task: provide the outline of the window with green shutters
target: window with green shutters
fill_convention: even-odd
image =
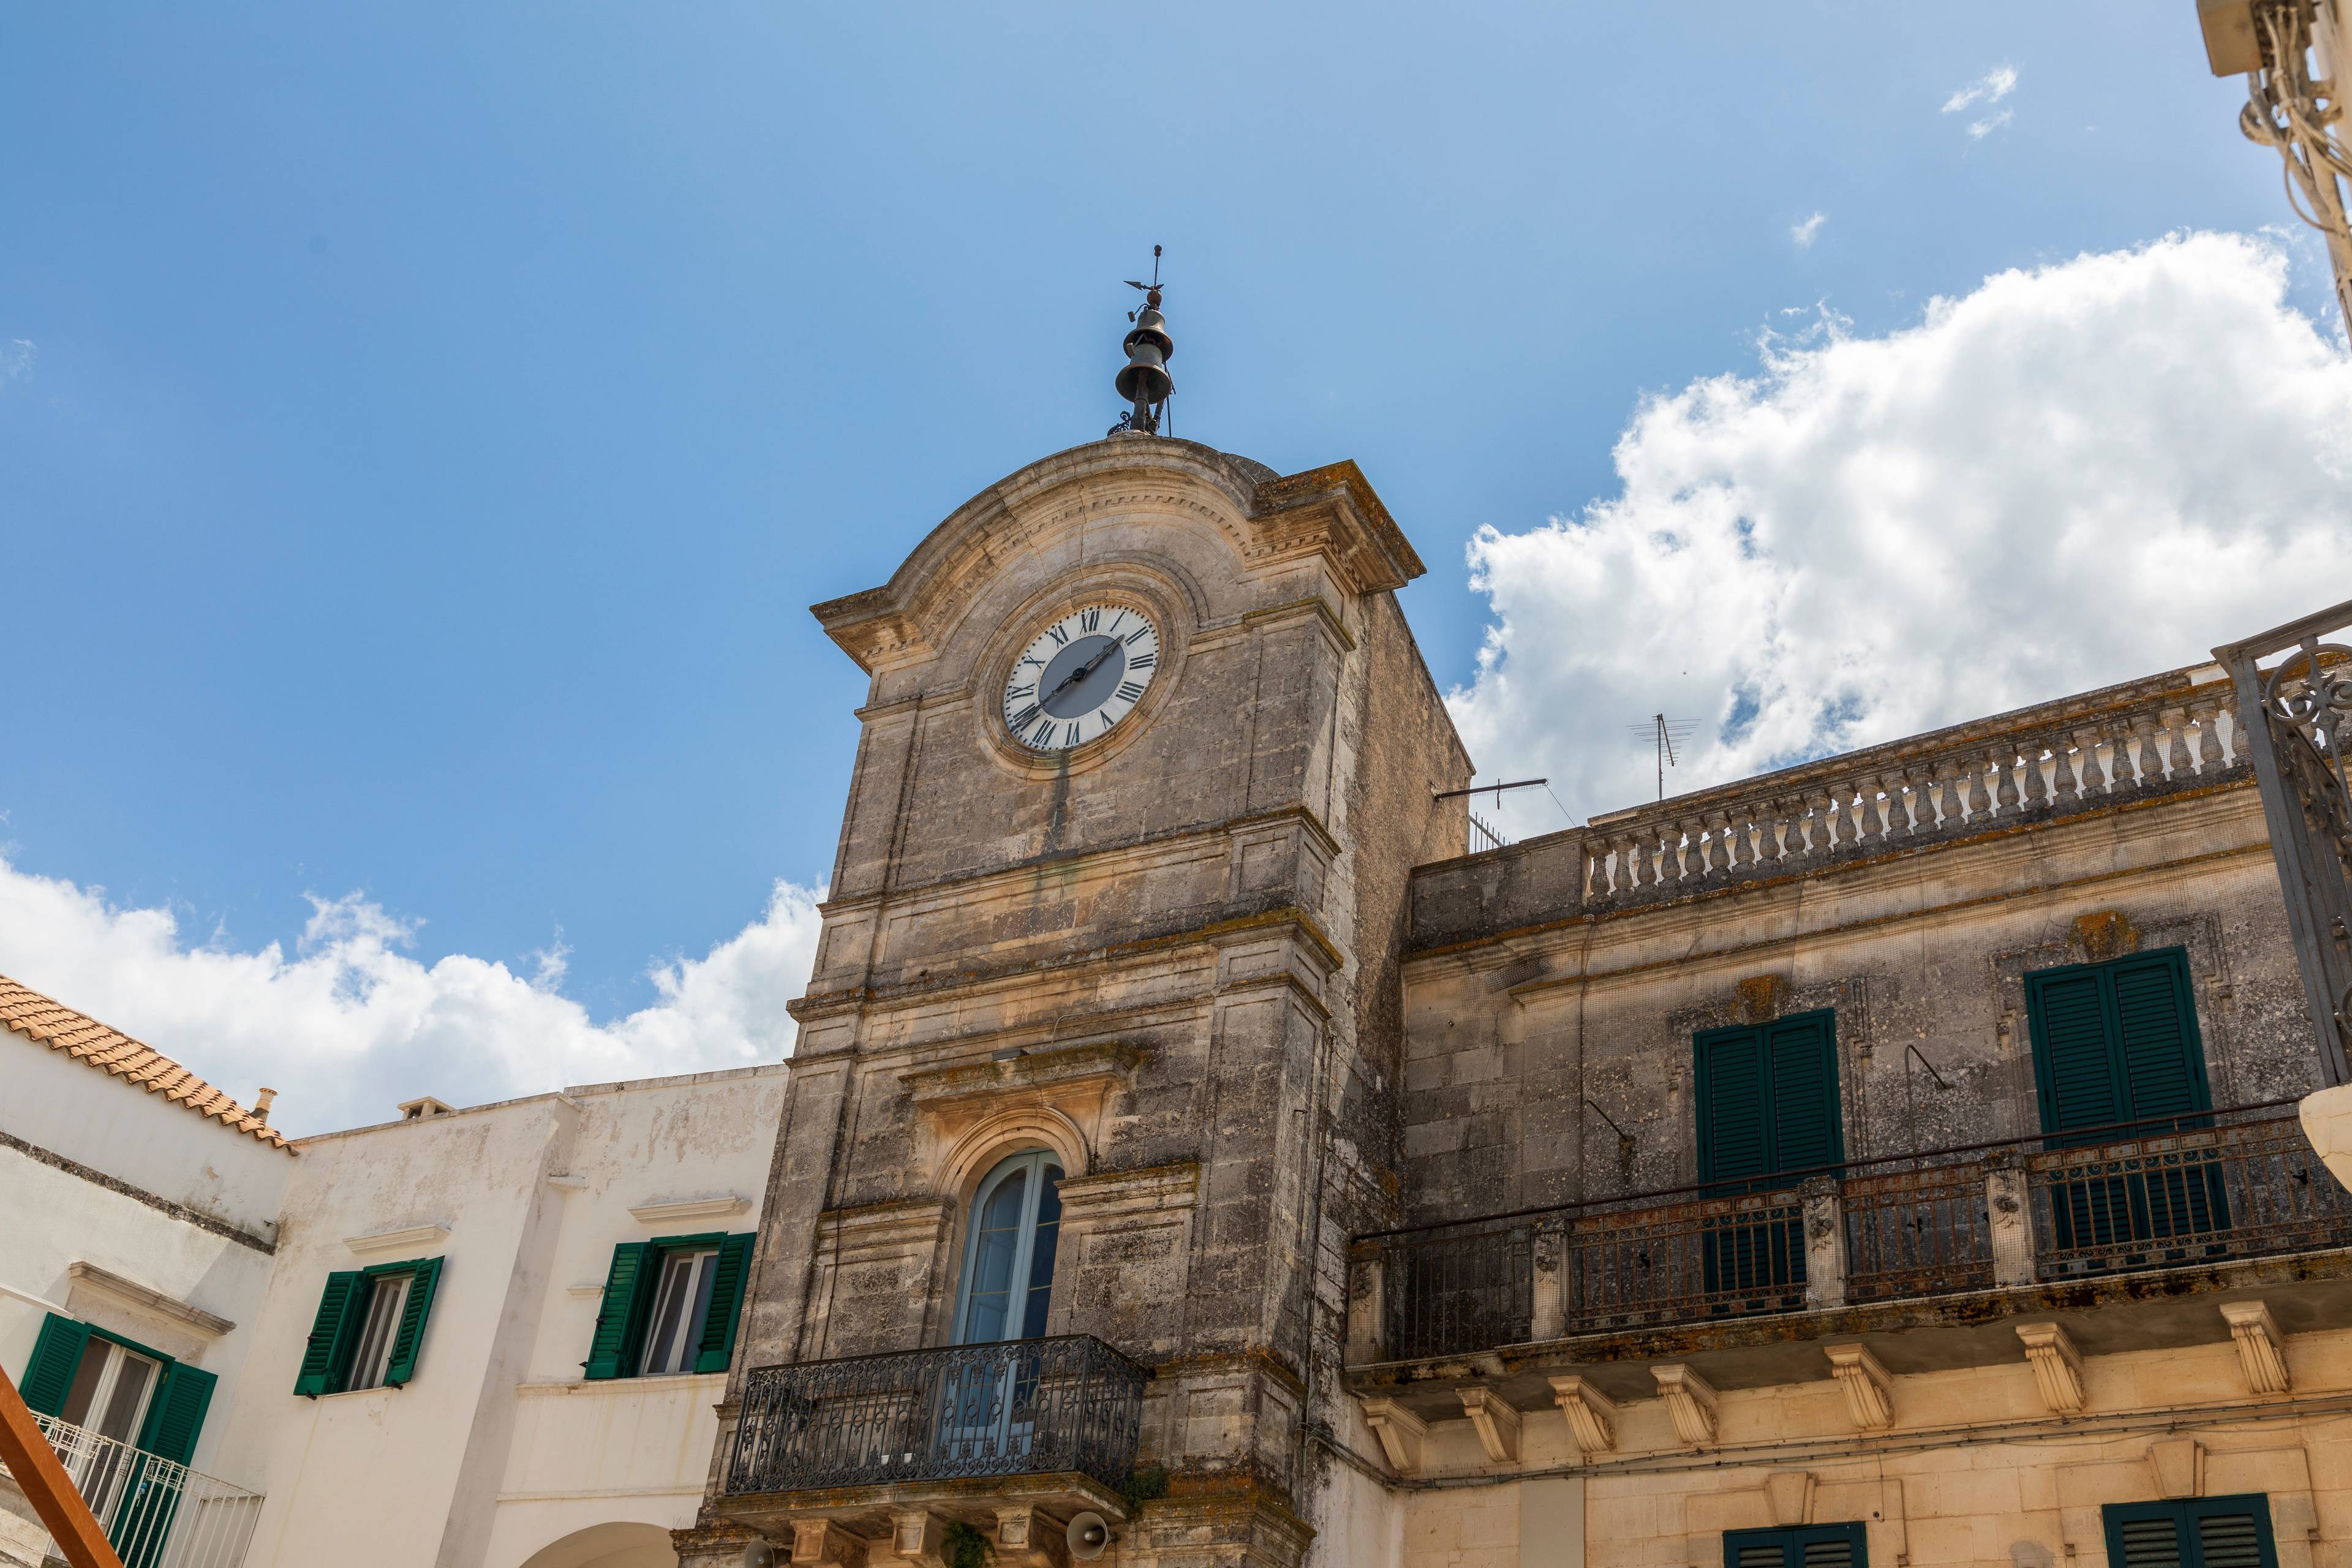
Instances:
[[[190,1464],[216,1381],[214,1375],[127,1338],[79,1321],[51,1313],[46,1317],[19,1386],[26,1405],[36,1413],[75,1423],[177,1464]],[[134,1422],[120,1430],[112,1430],[98,1410],[72,1409],[79,1374],[82,1400],[91,1400],[89,1368],[102,1360],[92,1353],[110,1346],[131,1352],[156,1368]]]
[[[1864,1526],[1858,1521],[1792,1528],[1733,1531],[1724,1534],[1724,1568],[1868,1568]]]
[[[2185,951],[2176,947],[2091,964],[2068,965],[2028,973],[2025,982],[2042,1126],[2053,1146],[2156,1136],[2209,1125],[2210,1099]],[[2058,1184],[2052,1188],[2052,1222],[2059,1248],[2110,1247],[2120,1242],[2169,1242],[2228,1229],[2230,1216],[2221,1165],[2184,1154],[2161,1170],[2130,1170]]]
[[[613,1254],[583,1374],[589,1381],[678,1373],[725,1372],[730,1364],[754,1236],[708,1233],[617,1244]]]
[[[2031,973],[2025,979],[2042,1130],[2054,1134],[2210,1109],[2210,1099],[2185,951],[2177,946],[2096,963],[2071,965]]]
[[[401,1387],[415,1376],[444,1260],[437,1257],[375,1265],[362,1270],[332,1272],[327,1279],[299,1366],[294,1394],[311,1397],[380,1386]]]
[[[1695,1036],[1697,1160],[1700,1180],[1726,1196],[1765,1190],[1790,1173],[1821,1171],[1842,1163],[1843,1153],[1833,1012],[1821,1009],[1759,1026],[1706,1031]],[[1708,1230],[1703,1247],[1704,1288],[1709,1292],[1747,1292],[1754,1309],[1791,1304],[1806,1280],[1802,1227],[1786,1218],[1750,1224],[1731,1218]]]
[[[2106,1505],[2104,1519],[2110,1568],[2278,1568],[2266,1495],[2241,1494],[2223,1497]]]

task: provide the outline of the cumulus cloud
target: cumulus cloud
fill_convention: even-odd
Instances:
[[[1790,231],[1791,241],[1800,248],[1810,248],[1826,220],[1826,214],[1817,211],[1806,219],[1791,226]]]
[[[536,955],[529,975],[499,962],[455,953],[426,965],[410,954],[415,927],[357,895],[319,900],[292,953],[273,943],[254,952],[186,939],[172,910],[111,905],[100,889],[28,873],[0,858],[0,972],[145,1040],[247,1103],[261,1083],[282,1091],[272,1121],[295,1133],[387,1121],[396,1102],[424,1094],[467,1105],[578,1084],[779,1061],[795,1037],[782,1004],[800,994],[814,963],[820,892],[778,880],[761,917],[698,959],[680,959],[650,971],[657,1000],[640,1011],[602,1025],[560,992],[564,959],[560,946]]]
[[[1973,140],[1979,140],[2009,123],[2012,117],[2012,110],[2003,110],[1996,113],[1970,122],[1967,128],[1967,133]]]
[[[1483,773],[1543,774],[1580,816],[1651,797],[1651,756],[1624,730],[1657,711],[1699,722],[1668,794],[2200,660],[2211,646],[2341,598],[2352,574],[2352,358],[2288,303],[2285,254],[2261,239],[2200,233],[1990,278],[1965,298],[1933,300],[1916,325],[1864,337],[1828,312],[1798,338],[1766,335],[1757,373],[1717,376],[1642,402],[1613,450],[1620,492],[1522,533],[1482,529],[1467,551],[1475,584],[1494,615],[1475,679],[1450,703]],[[1560,826],[1548,801],[1513,806],[1506,828],[1524,834]]]
[[[1994,68],[1979,79],[1954,92],[1942,106],[1940,112],[1949,114],[1960,112],[1980,102],[1989,106],[1999,102],[2013,92],[2018,83],[2019,74],[2014,67],[2004,63]],[[2007,120],[2005,111],[2000,118]]]

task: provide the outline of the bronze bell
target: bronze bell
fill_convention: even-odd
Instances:
[[[1172,391],[1172,381],[1165,363],[1173,354],[1173,344],[1157,304],[1158,289],[1154,289],[1146,306],[1137,314],[1135,326],[1122,342],[1129,362],[1117,375],[1115,387],[1121,398],[1148,407],[1164,401]]]

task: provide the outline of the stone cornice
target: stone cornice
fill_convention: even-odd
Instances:
[[[1026,1047],[1001,1058],[914,1070],[899,1075],[910,1099],[919,1107],[930,1108],[975,1100],[995,1099],[1021,1091],[1074,1088],[1091,1082],[1109,1082],[1130,1078],[1149,1054],[1118,1040]]]

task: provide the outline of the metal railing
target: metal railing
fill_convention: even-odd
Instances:
[[[1877,1159],[1773,1178],[1770,1192],[1694,1187],[1371,1235],[1353,1243],[1350,1266],[1366,1278],[1351,1292],[1350,1359],[1406,1360],[1450,1356],[1575,1335],[2016,1287],[2099,1275],[2352,1247],[2352,1195],[2329,1174],[2288,1110],[2278,1102]]]
[[[2261,722],[2246,725],[2245,742],[2258,783],[2325,1079],[2330,1085],[2352,1081],[2352,618],[2351,601],[2213,652],[2231,677],[2238,710],[2260,714]],[[2282,655],[2268,670],[2259,661]]]
[[[262,1496],[54,1416],[37,1414],[36,1420],[126,1568],[236,1568],[243,1560],[261,1512]]]
[[[1092,1336],[1076,1335],[942,1348],[754,1369],[748,1373],[723,1486],[729,1496],[879,1483],[1076,1472],[1116,1490],[1131,1472],[1139,1436],[1145,1368]]]

